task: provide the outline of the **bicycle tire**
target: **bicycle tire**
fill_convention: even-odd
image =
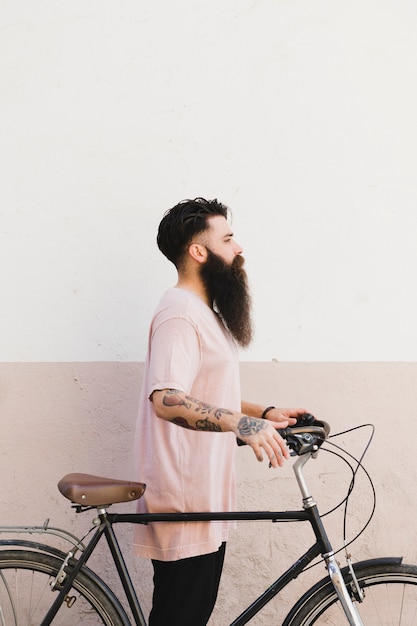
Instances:
[[[56,591],[51,590],[50,583],[56,576],[62,564],[62,560],[46,553],[18,549],[16,550],[0,550],[0,626],[39,626],[56,597]],[[67,596],[67,602],[63,603],[52,623],[55,626],[129,626],[130,623],[123,608],[105,583],[88,570],[81,570],[74,581],[73,586]],[[66,570],[70,571],[71,563]]]
[[[401,559],[392,558],[364,561],[354,566],[355,574],[359,583],[365,594],[364,602],[355,602],[365,626],[390,626],[394,624],[400,624],[404,626],[411,626],[417,624],[417,566],[401,564]],[[313,624],[320,626],[338,626],[349,623],[343,612],[334,588],[328,577],[323,579],[306,592],[302,598],[296,603],[284,621],[282,626],[309,626]],[[342,571],[348,590],[352,589],[352,577],[347,566]]]

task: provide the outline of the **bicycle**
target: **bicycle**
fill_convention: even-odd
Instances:
[[[348,555],[346,567],[339,567],[316,503],[309,491],[303,470],[309,460],[317,457],[322,445],[329,437],[329,425],[305,415],[297,425],[280,431],[296,459],[293,465],[294,474],[302,496],[303,509],[295,511],[225,512],[136,514],[109,513],[110,505],[134,501],[143,495],[146,485],[136,482],[115,480],[82,474],[68,474],[58,484],[59,491],[72,502],[77,513],[97,509],[92,527],[82,540],[64,530],[49,526],[49,520],[42,526],[0,528],[1,532],[53,534],[65,539],[72,545],[67,553],[49,545],[28,540],[8,539],[0,541],[0,626],[47,626],[51,624],[132,626],[120,601],[106,583],[86,565],[103,535],[109,547],[136,626],[146,626],[146,621],[113,528],[115,523],[144,523],[222,520],[269,520],[273,522],[307,521],[313,529],[316,541],[303,555],[229,625],[244,626],[274,597],[321,555],[329,574],[317,582],[297,601],[284,620],[281,626],[303,626],[329,624],[336,626],[345,623],[354,626],[400,624],[409,626],[417,621],[417,566],[403,564],[401,557],[372,559],[353,564]],[[353,474],[349,492],[353,489],[356,473],[363,458],[363,454]],[[84,539],[90,534],[90,539],[85,546]]]

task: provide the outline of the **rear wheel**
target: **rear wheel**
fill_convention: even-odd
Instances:
[[[397,560],[382,559],[358,564],[354,568],[357,579],[365,595],[363,603],[355,602],[363,622],[367,626],[417,626],[417,567],[409,565],[402,564]],[[332,584],[327,577],[321,581],[307,592],[297,603],[284,621],[283,626],[308,626],[312,624],[319,626],[338,626],[348,623]],[[345,581],[349,590],[353,589],[351,576],[347,568],[343,568],[343,573]]]
[[[50,583],[56,576],[62,564],[61,560],[49,554],[22,550],[1,550],[0,555],[0,626],[39,626],[48,610],[57,596],[57,591],[51,590]],[[53,626],[125,626],[129,623],[123,610],[110,595],[105,584],[94,580],[82,570],[77,576],[64,602],[53,621]]]

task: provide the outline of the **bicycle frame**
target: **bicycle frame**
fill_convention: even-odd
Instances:
[[[77,560],[71,573],[66,575],[56,599],[42,622],[41,626],[49,626],[64,600],[77,574],[86,563],[104,534],[134,619],[137,626],[147,626],[139,601],[128,571],[113,528],[116,523],[136,523],[144,524],[160,522],[216,521],[269,520],[273,522],[308,521],[314,532],[317,541],[285,572],[246,609],[232,622],[229,626],[243,626],[286,586],[294,579],[318,556],[322,555],[326,563],[330,578],[338,595],[350,626],[364,626],[347,590],[342,575],[334,557],[333,550],[323,525],[315,502],[309,493],[302,470],[306,463],[315,453],[309,452],[297,459],[293,467],[303,498],[304,510],[281,512],[262,511],[254,512],[233,512],[133,514],[108,513],[106,509],[98,509],[98,516],[94,522],[97,526],[97,529]],[[66,563],[74,554],[70,551],[57,577],[65,570]]]

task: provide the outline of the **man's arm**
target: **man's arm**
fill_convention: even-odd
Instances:
[[[285,427],[288,425],[292,426],[296,424],[297,420],[297,417],[307,412],[306,408],[277,408],[273,407],[268,410],[267,415],[268,420],[280,423],[280,427]],[[242,400],[241,405],[242,413],[254,417],[261,418],[267,407]],[[286,421],[286,425],[282,423]]]
[[[151,397],[157,417],[164,419],[182,427],[194,430],[217,432],[232,432],[246,443],[251,446],[258,460],[263,461],[262,451],[264,451],[273,467],[283,466],[284,458],[289,459],[289,453],[285,442],[276,430],[279,427],[284,427],[288,425],[288,420],[273,422],[268,419],[263,419],[243,413],[212,405],[191,397],[184,392],[172,389],[156,390]]]

